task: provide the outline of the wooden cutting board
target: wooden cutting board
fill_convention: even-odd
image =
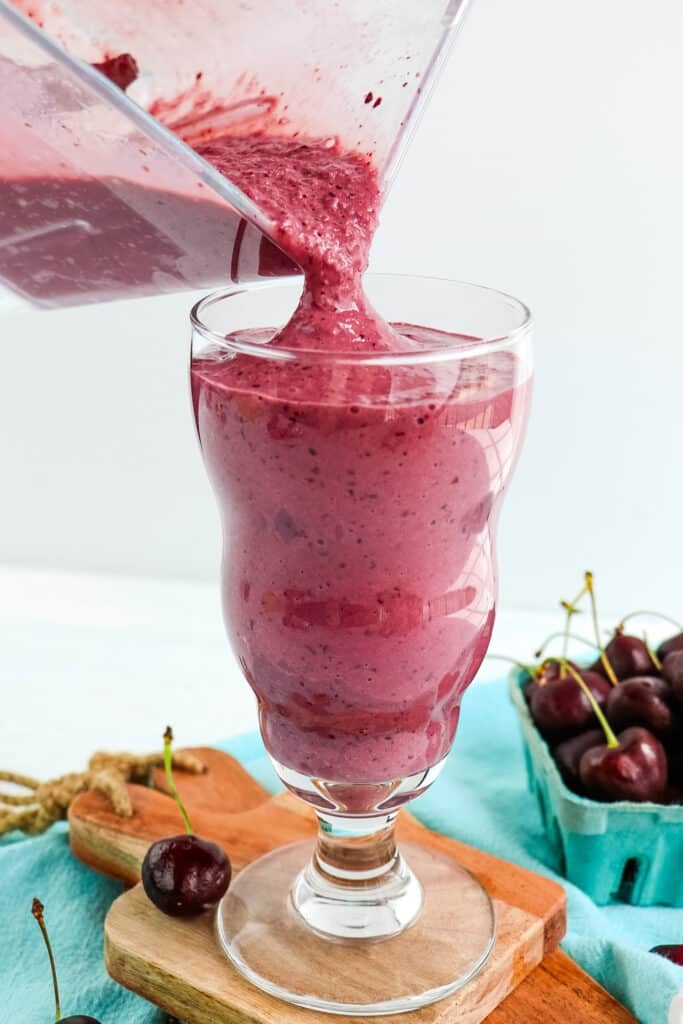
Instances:
[[[400,838],[420,843],[454,857],[480,879],[495,901],[499,935],[490,961],[477,978],[449,999],[411,1014],[383,1019],[424,1024],[545,1024],[557,1019],[586,1024],[632,1024],[635,1019],[556,947],[565,930],[565,895],[561,885],[427,829],[404,811],[396,827]],[[114,903],[105,922],[105,959],[112,978],[189,1024],[330,1024],[330,1017],[277,1001],[242,980],[218,948],[211,914],[187,922],[163,916],[148,900],[138,884]],[[315,834],[314,816],[304,804],[285,793],[272,798],[234,759],[218,751],[203,748],[193,751],[206,763],[207,773],[195,776],[177,772],[177,784],[198,834],[221,844],[230,855],[235,872],[268,850]],[[129,787],[135,813],[131,818],[118,818],[102,794],[85,792],[70,807],[70,840],[73,853],[92,867],[132,885],[138,882],[142,860],[151,841],[183,830],[176,803],[166,793],[163,771],[154,776],[155,788]]]

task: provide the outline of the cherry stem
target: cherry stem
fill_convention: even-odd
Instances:
[[[566,614],[564,634],[564,641],[562,655],[565,659],[567,656],[571,621],[574,615],[578,614],[580,610],[577,605],[584,595],[586,591],[585,583],[584,586],[579,592],[572,602],[568,602],[563,600],[560,602],[561,606],[565,610]]]
[[[190,835],[194,834],[187,812],[175,785],[172,769],[172,751],[173,733],[171,727],[167,726],[163,736],[164,744],[164,764],[167,783],[169,790],[177,805],[181,813],[187,833]]]
[[[590,689],[577,671],[566,659],[558,658],[550,658],[545,660],[557,662],[562,666],[562,662],[566,670],[580,687],[587,698],[607,740],[607,746],[612,749],[618,748],[620,745],[618,740]]]
[[[487,659],[497,660],[506,662],[515,666],[532,677],[537,674],[537,667],[528,665],[516,659],[506,656],[487,653]]]
[[[683,633],[683,625],[671,617],[655,611],[647,610],[639,610],[630,613],[621,619],[617,627],[617,631],[621,631],[627,622],[634,617],[643,616],[648,616],[665,621],[674,626]]]
[[[55,1022],[61,1021],[61,1011],[57,975],[55,961],[44,918],[44,905],[35,897],[32,902],[32,913],[38,924],[42,933],[49,959],[53,984],[55,1004]]]
[[[549,635],[534,654],[535,658],[540,658],[543,654],[547,646],[554,640],[560,638],[567,638],[584,644],[595,650],[596,646],[594,641],[579,635],[570,632],[558,631]],[[562,657],[566,659],[566,652],[563,651]]]
[[[662,667],[662,663],[658,656],[650,645],[648,640],[647,633],[643,630],[643,641],[649,656],[656,670],[661,671]]]
[[[590,598],[592,617],[596,643],[600,653],[600,660],[607,676],[613,686],[618,685],[618,679],[600,642],[600,634],[596,600],[594,590],[593,576],[592,572],[588,571],[585,573],[586,589]]]

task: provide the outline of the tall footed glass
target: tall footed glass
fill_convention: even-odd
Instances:
[[[368,275],[368,297],[404,338],[398,352],[288,350],[270,342],[296,306],[301,286],[296,282],[261,284],[208,297],[194,308],[191,376],[194,408],[202,452],[224,522],[223,603],[229,639],[258,701],[262,738],[284,786],[314,808],[319,820],[318,841],[277,848],[238,875],[218,912],[219,938],[232,963],[253,983],[282,999],[331,1012],[368,1016],[414,1009],[455,992],[483,967],[496,941],[493,907],[483,887],[451,858],[411,843],[396,847],[393,827],[400,807],[424,791],[437,776],[454,740],[462,697],[485,655],[493,626],[496,583],[494,540],[500,501],[522,443],[532,384],[528,309],[507,294],[436,279]]]

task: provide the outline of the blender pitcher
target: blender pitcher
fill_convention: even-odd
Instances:
[[[33,306],[48,308],[199,288],[296,273],[299,268],[274,244],[270,220],[248,197],[193,150],[193,145],[229,135],[263,134],[306,139],[329,139],[374,161],[385,192],[469,0],[346,0],[342,3],[312,3],[308,0],[199,0],[191,4],[128,0],[105,4],[94,0],[63,0],[59,6],[47,0],[0,0],[0,94],[4,99],[0,130],[0,293]],[[120,86],[106,76],[108,67],[127,69]]]

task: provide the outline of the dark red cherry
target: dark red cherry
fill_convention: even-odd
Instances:
[[[673,707],[674,700],[671,686],[662,678],[651,676],[640,676],[624,680],[611,690],[606,701],[605,710],[609,723],[618,731],[633,725],[643,726],[659,737],[667,737],[675,731],[678,725],[678,717]]]
[[[672,692],[679,705],[683,710],[683,649],[669,653],[663,660],[661,673],[663,678],[670,684]]]
[[[659,945],[654,947],[649,951],[651,952],[668,959],[679,966],[683,966],[683,944],[677,945]]]
[[[662,661],[671,653],[675,651],[683,651],[683,633],[680,633],[664,641],[657,650],[657,654]]]
[[[64,1018],[60,1018],[59,1024],[100,1024],[97,1020],[90,1016],[77,1015]]]
[[[624,634],[616,633],[605,648],[605,654],[616,676],[619,680],[642,675],[652,675],[656,670],[646,645],[643,640],[637,637]],[[600,659],[596,659],[590,670],[606,675],[604,667]]]
[[[589,796],[600,801],[628,800],[637,802],[659,801],[667,789],[667,760],[664,748],[657,738],[648,730],[633,726],[618,735],[619,748],[610,748],[605,744],[591,748],[582,755],[579,767],[580,777]]]
[[[581,732],[593,724],[595,720],[591,704],[582,689],[573,677],[568,673],[563,677],[557,676],[543,683],[536,683],[531,695],[530,706],[532,717],[542,735],[552,740],[561,740]],[[599,705],[604,704],[612,685],[603,677],[591,671],[582,671],[580,675],[592,693]]]
[[[591,748],[603,744],[605,740],[604,732],[600,728],[581,733],[562,742],[554,749],[553,754],[554,759],[565,782],[570,788],[581,795],[585,791],[579,775],[579,765],[582,755]]]
[[[144,889],[150,900],[162,911],[171,916],[194,916],[214,906],[226,892],[231,878],[231,868],[229,860],[224,851],[218,845],[191,834],[183,834],[159,840],[150,847],[143,861],[141,876]]]
[[[561,675],[564,675],[561,664],[556,661],[550,661],[543,667],[542,678],[549,681]],[[566,664],[577,672],[581,672],[581,667],[570,661]]]

